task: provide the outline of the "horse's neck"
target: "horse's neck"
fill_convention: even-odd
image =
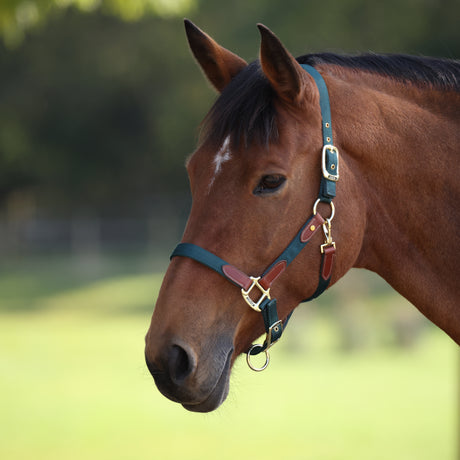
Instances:
[[[458,266],[457,257],[460,253],[460,237],[457,233],[460,223],[460,211],[459,150],[460,94],[419,88],[376,76],[377,83],[360,89],[358,84],[348,81],[337,86],[349,85],[348,95],[342,97],[342,107],[336,107],[337,117],[341,122],[337,129],[345,161],[353,173],[367,207],[367,225],[361,253],[356,265],[377,272],[435,323],[445,330],[460,343],[460,309],[458,305]]]

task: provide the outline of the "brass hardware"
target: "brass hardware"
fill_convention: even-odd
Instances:
[[[330,123],[326,122],[325,125],[326,128],[329,128],[330,127]]]
[[[323,223],[323,232],[325,239],[325,244],[330,244],[332,243],[331,228],[331,223],[329,220],[325,220],[327,221]]]
[[[335,164],[332,164],[331,167],[332,170],[336,169],[335,168]]]
[[[266,298],[271,299],[270,294],[270,288],[266,290],[259,284],[260,277],[251,277],[252,283],[248,290],[241,289],[241,292],[244,299],[249,306],[256,311],[261,312],[260,305]],[[260,297],[257,301],[252,300],[252,299],[249,295],[254,287],[257,287],[260,291],[262,295]]]
[[[329,137],[326,138],[327,142],[331,142],[331,138]]]
[[[268,365],[270,360],[270,356],[268,352],[268,349],[277,342],[279,338],[273,341],[272,340],[272,332],[278,333],[283,328],[283,324],[281,320],[280,320],[271,325],[266,335],[266,339],[265,340],[264,345],[260,345],[256,344],[251,347],[247,353],[246,360],[249,367],[253,370],[257,372],[263,371]],[[259,368],[254,366],[251,361],[251,353],[254,348],[258,347],[262,347],[265,346],[267,347],[263,350],[265,354],[265,362],[263,366]]]
[[[251,362],[251,352],[255,347],[259,347],[261,346],[256,344],[251,347],[247,353],[246,358],[247,363],[250,368],[254,371],[258,372],[262,371],[267,368],[268,365],[270,361],[270,356],[267,350],[264,350],[265,356],[265,362],[262,367],[255,367]]]
[[[323,148],[322,153],[322,170],[323,176],[327,179],[335,182],[339,180],[339,154],[338,149],[334,146],[329,144],[325,144]],[[326,166],[326,152],[328,151],[337,155],[336,168],[336,173],[334,174],[330,174]]]
[[[323,224],[323,231],[325,239],[325,240],[324,244],[320,246],[321,252],[323,254],[326,247],[328,247],[333,246],[335,249],[335,243],[332,239],[331,226],[331,219],[327,219]]]
[[[316,226],[315,225],[311,225],[310,227],[310,231],[312,231],[312,232],[316,230]]]
[[[272,334],[273,332],[277,333],[283,326],[281,320],[280,320],[276,322],[271,326],[270,327],[268,333],[267,333],[265,342],[267,345],[266,349],[270,348],[272,345],[276,343],[279,339],[272,341]]]
[[[329,204],[331,208],[331,215],[325,220],[328,221],[330,225],[330,223],[333,219],[335,214],[335,207],[333,202],[331,201]],[[317,206],[320,202],[322,200],[318,199],[317,199],[313,207],[313,214],[316,215],[317,213]]]
[[[325,247],[333,246],[335,248],[336,246],[335,242],[331,242],[330,244],[326,243],[320,246],[321,250],[322,255],[323,254],[325,249]]]

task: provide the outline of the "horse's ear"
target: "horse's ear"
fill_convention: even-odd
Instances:
[[[258,26],[261,36],[260,60],[262,69],[276,93],[289,102],[294,103],[298,103],[304,96],[314,94],[313,81],[275,35],[266,27],[260,23]]]
[[[214,87],[220,92],[229,84],[233,77],[241,71],[247,65],[246,61],[228,50],[222,47],[190,21],[185,19],[185,24],[186,32],[190,47],[196,59],[207,77]]]

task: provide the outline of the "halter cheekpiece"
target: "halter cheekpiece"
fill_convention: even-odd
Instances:
[[[314,79],[319,91],[322,120],[322,127],[323,143],[321,167],[322,171],[319,194],[313,206],[313,213],[279,257],[258,277],[248,276],[240,270],[202,247],[189,243],[180,243],[172,253],[171,258],[178,256],[191,258],[215,271],[232,283],[241,288],[242,297],[251,308],[262,314],[266,333],[266,337],[263,344],[253,344],[247,352],[247,362],[250,368],[256,371],[264,370],[268,366],[270,357],[268,350],[274,343],[278,341],[291,315],[288,316],[284,323],[278,317],[276,299],[270,297],[270,288],[274,281],[285,271],[288,266],[308,243],[321,227],[324,235],[324,243],[320,247],[322,253],[318,285],[312,296],[303,302],[312,300],[324,292],[328,286],[331,278],[336,249],[331,232],[331,223],[335,213],[335,208],[332,201],[336,194],[336,183],[339,178],[339,153],[333,142],[329,97],[325,82],[320,73],[314,68],[308,65],[301,64],[304,70]],[[331,212],[329,217],[323,218],[317,211],[317,206],[321,201],[330,205]],[[261,353],[265,352],[265,364],[261,367],[255,367],[251,362],[251,356]]]

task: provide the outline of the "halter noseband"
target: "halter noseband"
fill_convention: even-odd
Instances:
[[[262,313],[266,333],[266,337],[263,344],[253,344],[247,352],[247,361],[250,368],[256,371],[264,370],[269,364],[269,355],[268,350],[280,337],[292,313],[287,318],[284,324],[278,317],[276,299],[272,299],[270,295],[270,287],[307,244],[316,232],[322,227],[325,239],[321,247],[322,254],[318,285],[313,295],[302,302],[313,300],[325,291],[330,282],[335,254],[335,243],[332,239],[331,230],[331,222],[334,216],[335,210],[332,200],[336,195],[336,183],[339,178],[339,161],[338,150],[333,144],[330,106],[328,93],[326,85],[320,73],[314,68],[308,65],[301,64],[304,70],[312,76],[319,90],[322,121],[323,146],[322,153],[322,174],[319,193],[318,197],[313,207],[313,213],[279,257],[258,277],[248,276],[240,270],[202,247],[189,243],[180,243],[172,253],[171,258],[178,256],[187,257],[199,262],[215,271],[232,283],[241,288],[242,297],[250,307],[257,311]],[[332,214],[327,218],[323,218],[317,211],[317,204],[323,202],[330,204]],[[257,369],[251,362],[251,356],[256,355],[265,351],[265,362],[263,366]]]

